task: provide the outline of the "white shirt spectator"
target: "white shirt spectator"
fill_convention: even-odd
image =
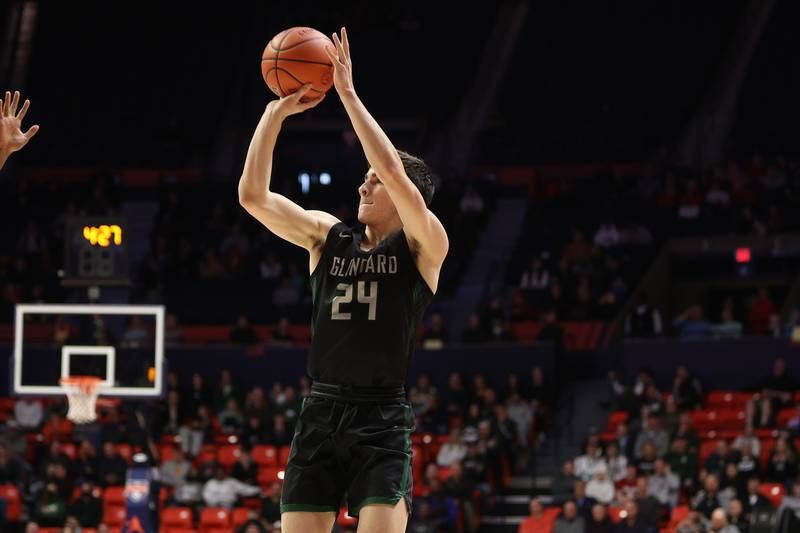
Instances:
[[[618,229],[614,223],[603,223],[598,229],[594,238],[594,242],[598,247],[605,248],[610,248],[620,243],[620,235]]]
[[[760,457],[760,442],[757,436],[753,435],[747,435],[743,434],[736,437],[732,446],[735,449],[741,451],[744,444],[749,443],[753,457]]]
[[[233,478],[229,477],[222,479],[213,478],[207,481],[203,489],[203,499],[206,505],[210,507],[221,507],[229,509],[233,507],[238,496],[255,496],[261,494],[262,490],[259,486],[252,486],[241,482]]]
[[[529,270],[525,271],[522,275],[520,283],[520,288],[525,289],[545,289],[549,287],[550,276],[547,270],[542,269],[537,271]]]
[[[462,460],[466,456],[467,450],[465,445],[461,443],[457,443],[445,442],[441,447],[437,455],[437,465],[444,467],[448,467]]]
[[[624,478],[626,474],[627,464],[627,457],[619,455],[615,457],[607,459],[608,473],[609,476],[612,481],[618,481]]]
[[[36,400],[22,398],[16,401],[14,409],[16,422],[21,428],[28,429],[32,429],[37,428],[41,425],[43,417],[42,403]]]
[[[184,459],[180,461],[173,459],[162,463],[160,470],[162,483],[171,487],[176,487],[184,483],[191,468],[191,464]]]
[[[462,213],[482,213],[484,207],[482,198],[474,189],[469,188],[465,192],[460,201],[460,209]]]
[[[586,496],[594,499],[603,504],[608,504],[614,499],[615,493],[615,488],[613,482],[606,477],[605,473],[602,472],[595,475],[595,477],[588,482],[585,490]]]
[[[674,508],[678,502],[678,494],[680,486],[680,481],[677,475],[668,471],[661,475],[653,472],[648,481],[648,493],[659,500],[663,505],[667,505]]]
[[[575,475],[585,481],[589,481],[591,479],[599,472],[605,473],[609,470],[605,461],[602,457],[591,457],[587,455],[581,455],[575,459],[574,463],[575,469]]]

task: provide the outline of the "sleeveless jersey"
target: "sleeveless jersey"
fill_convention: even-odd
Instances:
[[[313,300],[311,349],[308,360],[308,373],[314,380],[330,384],[372,387],[393,387],[405,385],[416,336],[417,326],[434,295],[418,271],[403,231],[395,232],[368,253],[360,249],[363,236],[341,222],[331,228],[324,244],[320,260],[310,278]]]

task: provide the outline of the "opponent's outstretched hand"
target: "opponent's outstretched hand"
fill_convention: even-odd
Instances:
[[[324,99],[325,94],[313,99],[303,101],[304,96],[308,93],[313,85],[309,83],[304,85],[294,93],[269,102],[267,109],[279,114],[283,118],[303,112],[316,106]]]
[[[327,47],[325,49],[333,64],[334,70],[334,84],[337,91],[340,95],[349,91],[354,91],[352,72],[352,65],[349,42],[346,27],[341,27],[341,37],[335,33],[332,34],[333,41],[335,46],[335,51]]]
[[[17,110],[20,98],[20,93],[15,91],[12,98],[11,92],[5,91],[5,99],[0,99],[0,156],[8,157],[11,154],[23,148],[28,142],[39,130],[39,126],[35,125],[29,128],[26,132],[22,133],[21,126],[22,122],[29,108],[30,102],[26,99],[18,113]]]

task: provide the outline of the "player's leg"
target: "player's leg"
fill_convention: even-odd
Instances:
[[[405,499],[401,498],[394,506],[388,505],[374,504],[366,505],[360,509],[357,533],[405,533],[408,519],[408,511]]]
[[[281,514],[281,531],[284,533],[330,533],[336,517],[336,513],[332,512],[285,512]]]

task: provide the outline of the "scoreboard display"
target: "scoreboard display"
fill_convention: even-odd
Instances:
[[[128,228],[127,221],[121,217],[79,217],[69,217],[66,222],[64,243],[65,249],[65,259],[62,280],[63,285],[127,285],[131,282],[129,277]]]

